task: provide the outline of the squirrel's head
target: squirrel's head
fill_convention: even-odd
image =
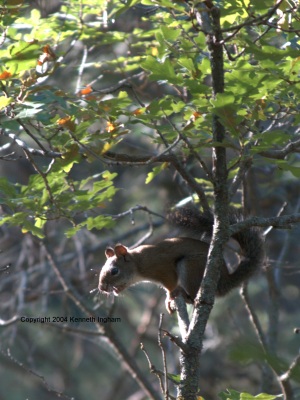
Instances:
[[[128,248],[121,244],[117,244],[114,249],[110,247],[106,249],[105,253],[107,260],[102,269],[100,273],[99,279],[99,283],[98,287],[101,292],[112,293],[116,296],[123,290],[137,282],[136,266],[131,256],[130,252]]]

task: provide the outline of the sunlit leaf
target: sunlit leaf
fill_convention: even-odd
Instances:
[[[0,111],[3,108],[7,107],[10,104],[14,101],[14,99],[9,97],[3,96],[1,96],[0,99]]]

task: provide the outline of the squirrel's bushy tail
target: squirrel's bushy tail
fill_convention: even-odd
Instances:
[[[264,258],[264,242],[259,230],[255,227],[251,227],[238,232],[231,237],[238,242],[241,249],[243,258],[239,263],[234,272],[230,274],[224,261],[224,268],[222,268],[217,290],[218,295],[224,295],[234,288],[238,286],[243,282],[248,279],[262,266]],[[212,214],[208,213],[201,213],[197,208],[193,207],[183,207],[172,210],[167,217],[171,224],[177,226],[185,235],[207,241],[211,239],[213,228],[214,218]],[[229,214],[229,221],[231,225],[243,220],[242,214],[237,210],[231,207]]]
[[[218,286],[218,295],[224,295],[234,288],[241,285],[241,283],[248,279],[263,266],[264,258],[264,242],[260,230],[254,226],[240,231],[232,236],[238,243],[241,249],[243,258],[240,261],[234,272],[225,276],[223,274],[223,284]],[[229,220],[231,225],[243,220],[242,214],[238,210],[230,209]]]

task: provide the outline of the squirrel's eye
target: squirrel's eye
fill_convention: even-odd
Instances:
[[[111,275],[113,276],[118,274],[119,273],[119,269],[117,267],[113,267],[111,270]]]

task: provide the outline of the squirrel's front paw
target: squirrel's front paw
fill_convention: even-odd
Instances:
[[[166,308],[169,314],[171,314],[175,312],[176,310],[176,305],[174,300],[178,295],[182,296],[185,302],[188,303],[193,303],[193,301],[191,301],[191,299],[187,294],[184,289],[179,286],[171,292],[168,291],[167,294],[166,300],[165,302]]]
[[[174,300],[174,298],[177,296],[174,296],[174,291],[172,292],[167,291],[167,293],[165,303],[166,308],[169,314],[173,314],[176,310],[176,306]]]

